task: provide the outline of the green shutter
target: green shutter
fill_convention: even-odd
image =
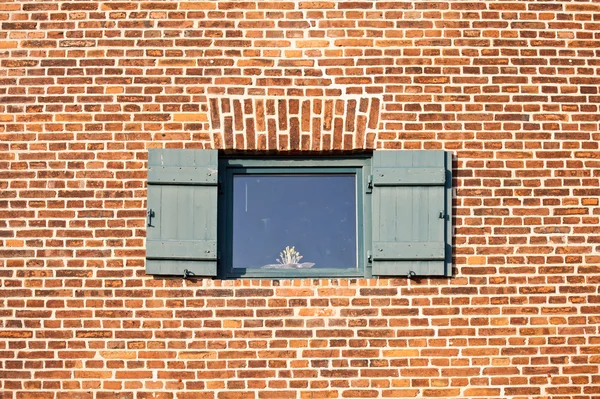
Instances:
[[[186,269],[191,276],[217,276],[217,221],[218,169],[217,150],[150,149],[149,153],[148,186],[148,211],[154,212],[154,217],[149,217],[150,224],[147,228],[146,241],[146,272],[150,274],[171,275],[184,275]]]
[[[380,150],[373,153],[373,188],[372,195],[373,219],[372,274],[382,276],[406,276],[410,275],[433,276],[451,276],[452,271],[451,186],[451,154],[443,151],[392,151]]]

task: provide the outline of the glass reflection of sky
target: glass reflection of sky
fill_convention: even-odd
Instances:
[[[233,191],[233,268],[260,268],[264,266],[276,264],[281,252],[287,247],[293,247],[303,257],[299,262],[315,263],[313,268],[357,268],[356,197],[355,174],[276,175],[266,174],[234,174]]]

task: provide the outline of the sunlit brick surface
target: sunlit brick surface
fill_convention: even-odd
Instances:
[[[164,399],[429,397],[590,399],[600,397],[600,148],[600,4],[596,1],[324,1],[2,2],[0,8],[0,399],[58,399],[159,398]],[[376,149],[445,149],[455,154],[455,269],[453,279],[348,279],[267,281],[154,278],[144,274],[147,149],[156,148],[218,148],[230,153],[339,154]]]

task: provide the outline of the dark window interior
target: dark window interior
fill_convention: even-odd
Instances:
[[[357,268],[357,219],[356,174],[234,174],[233,179],[233,231],[232,264],[233,268],[265,269],[282,269]]]

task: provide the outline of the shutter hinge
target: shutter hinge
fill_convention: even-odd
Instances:
[[[367,179],[367,184],[366,193],[372,193],[373,189],[373,175],[369,175]]]
[[[445,219],[445,213],[444,211],[440,211],[439,214],[439,218],[441,219]]]

